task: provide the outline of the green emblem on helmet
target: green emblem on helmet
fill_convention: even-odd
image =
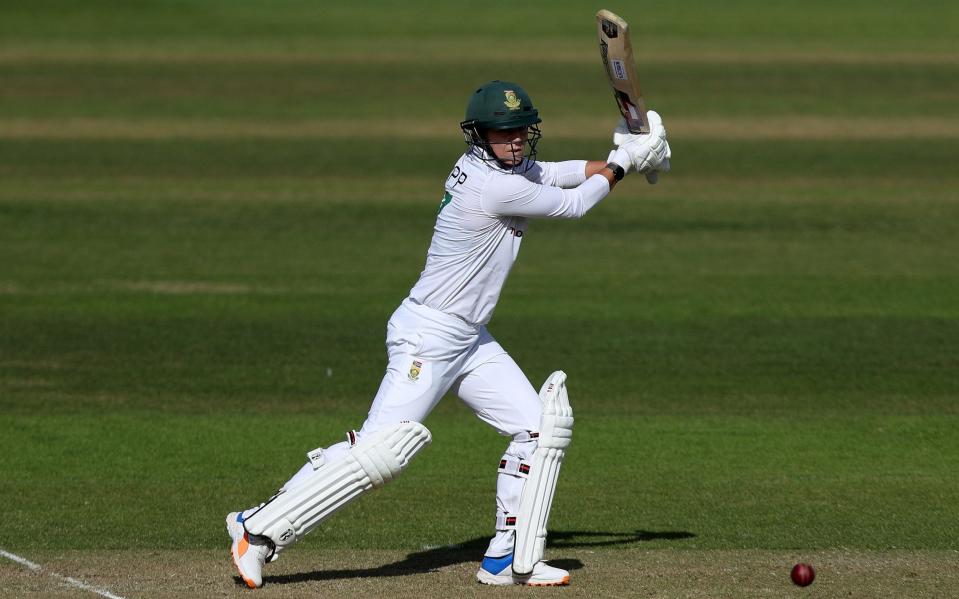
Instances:
[[[527,92],[520,86],[511,82],[495,80],[482,85],[474,91],[470,98],[466,111],[464,122],[469,122],[483,129],[508,129],[532,125],[542,122]]]

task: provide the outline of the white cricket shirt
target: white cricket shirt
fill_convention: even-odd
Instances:
[[[413,301],[460,318],[473,325],[482,325],[489,322],[507,277],[518,254],[529,218],[579,218],[609,193],[609,182],[601,174],[585,179],[585,161],[537,162],[525,174],[515,174],[487,164],[468,151],[456,163],[445,185],[445,193],[437,217],[425,267],[410,293]]]

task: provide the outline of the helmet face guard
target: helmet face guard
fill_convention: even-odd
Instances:
[[[475,121],[463,121],[460,125],[463,131],[466,144],[469,146],[471,154],[488,164],[494,164],[515,174],[525,173],[533,167],[537,153],[537,145],[541,137],[540,127],[534,124],[526,126],[527,132],[523,151],[519,152],[513,151],[512,164],[508,164],[497,157],[492,145],[486,137],[486,129],[481,128]]]
[[[529,96],[519,85],[507,81],[493,80],[481,86],[472,94],[466,110],[465,119],[460,124],[466,142],[472,154],[489,164],[495,163],[500,167],[514,173],[530,170],[536,155],[536,146],[541,136],[540,130],[536,125],[542,121]],[[522,157],[514,152],[512,164],[508,164],[498,159],[487,137],[487,130],[509,130],[527,127],[527,137]]]

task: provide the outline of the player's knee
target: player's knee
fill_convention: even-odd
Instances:
[[[506,455],[521,460],[528,461],[537,447],[535,431],[528,431],[521,434],[513,436],[513,439],[507,447]]]

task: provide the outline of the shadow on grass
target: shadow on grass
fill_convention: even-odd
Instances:
[[[444,567],[467,562],[475,562],[478,566],[489,541],[489,537],[478,537],[460,543],[435,547],[428,547],[421,551],[409,554],[404,560],[371,568],[340,570],[323,570],[286,575],[264,577],[264,584],[282,584],[341,579],[405,576],[432,572]],[[679,540],[693,538],[695,534],[688,532],[659,532],[638,530],[633,532],[571,531],[554,531],[549,533],[548,547],[555,549],[626,545],[656,540]],[[549,559],[551,565],[572,571],[583,568],[583,563],[577,559]],[[239,577],[234,577],[238,584],[243,584]]]

